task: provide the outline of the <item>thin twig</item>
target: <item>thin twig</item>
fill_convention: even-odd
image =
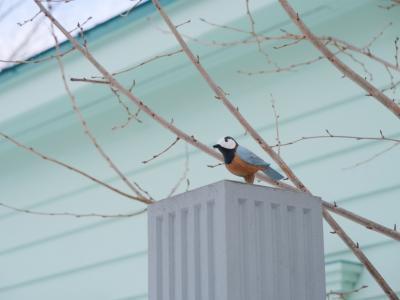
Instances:
[[[397,89],[397,88],[400,84],[400,79],[399,81],[391,83],[390,85],[380,90],[383,92],[385,92],[389,90]],[[365,96],[369,96],[371,95],[367,95]]]
[[[134,185],[142,192],[147,195],[150,200],[154,200],[154,199],[148,191],[146,190],[136,182],[133,182]]]
[[[174,195],[176,191],[185,179],[187,179],[187,177],[189,170],[189,153],[187,144],[185,144],[185,159],[184,168],[183,172],[181,176],[171,190],[167,197],[168,198]],[[187,186],[186,190],[188,190],[190,181],[187,181]]]
[[[168,146],[163,150],[157,154],[153,155],[150,159],[142,161],[143,164],[145,164],[157,158],[168,151],[170,149],[181,139],[179,137],[175,137],[177,138]]]
[[[329,296],[331,295],[335,295],[341,297],[339,298],[345,300],[345,296],[351,295],[352,294],[357,293],[363,289],[367,288],[368,286],[366,285],[364,285],[358,288],[347,291],[331,291],[326,294],[328,298],[329,299],[330,299]]]
[[[295,144],[299,142],[307,140],[320,139],[342,139],[361,140],[368,140],[381,141],[385,141],[397,143],[400,143],[400,139],[390,138],[382,135],[378,137],[357,136],[343,135],[337,135],[331,134],[331,132],[327,130],[327,134],[326,135],[306,136],[299,138],[289,142],[283,143],[280,144],[281,147]],[[274,147],[278,147],[278,144],[271,146]]]
[[[72,33],[77,30],[81,31],[80,35],[81,34],[82,35],[83,30],[83,26],[89,22],[94,17],[90,16],[85,20],[85,21],[81,23],[79,21],[76,27],[69,31],[69,33]]]
[[[9,61],[13,61],[18,55],[29,43],[34,36],[35,38],[35,34],[40,26],[41,26],[42,22],[44,19],[44,17],[42,17],[36,22],[35,22],[30,30],[25,36],[24,38],[19,44],[13,51],[9,56],[7,60]]]
[[[250,34],[251,32],[249,31],[234,27],[229,26],[227,25],[223,25],[215,23],[209,21],[204,18],[202,18],[198,19],[202,22],[211,26],[223,29],[226,29],[231,31],[235,31],[241,33]],[[251,15],[250,14],[250,23],[252,19]]]
[[[381,29],[383,30],[381,30],[374,36],[372,38],[363,48],[368,50],[379,38],[383,36],[384,32],[390,27],[394,24],[391,22],[390,22]]]
[[[274,116],[275,122],[276,139],[277,145],[277,152],[279,156],[280,154],[281,144],[279,128],[279,120],[280,116],[277,111],[275,103],[275,100],[272,94],[270,94],[271,98],[271,104]]]
[[[189,18],[188,20],[176,25],[176,28],[183,26],[192,22],[191,21]]]
[[[66,216],[78,218],[87,217],[113,218],[127,218],[136,216],[141,214],[147,211],[147,207],[141,210],[128,213],[109,214],[91,213],[83,213],[61,212],[47,212],[28,210],[30,209],[18,208],[4,203],[0,203],[0,206],[17,212],[35,215],[46,216]]]
[[[389,62],[373,54],[369,48],[355,46],[341,39],[331,36],[321,36],[320,39],[334,42],[334,44],[340,45],[342,49],[346,50],[350,50],[354,52],[357,52],[389,68],[398,72],[400,72],[400,69],[398,65]]]
[[[277,50],[288,47],[296,45],[305,39],[297,39],[299,40],[295,40],[291,42],[288,42],[284,44],[277,46],[273,46],[273,49]]]
[[[397,146],[400,145],[400,142],[397,142],[389,147],[377,153],[366,159],[356,163],[350,166],[342,168],[344,170],[354,169],[355,168],[370,162],[375,159],[388,152]]]
[[[122,100],[120,95],[117,90],[116,90],[110,86],[110,88],[112,92],[116,97],[118,102],[123,108],[126,112],[128,116],[127,120],[122,125],[114,126],[113,125],[112,130],[115,130],[125,128],[129,124],[131,120],[134,120],[138,122],[138,123],[142,123],[142,122],[138,117],[140,110],[138,110],[134,113],[131,112],[129,108]],[[133,83],[132,88],[134,84],[135,83]]]
[[[71,79],[70,77],[70,81],[75,82],[84,82],[100,84],[104,84],[109,85],[110,83],[109,81],[103,80],[99,80],[84,78],[86,77],[80,78],[76,78],[72,77]]]
[[[292,71],[298,68],[303,66],[307,66],[319,61],[320,61],[326,58],[323,56],[316,56],[318,57],[303,62],[292,64],[287,66],[279,67],[272,69],[254,71],[238,70],[237,73],[246,75],[250,76],[255,75],[260,75],[274,73],[279,73],[283,72]]]
[[[274,46],[274,49],[278,49],[294,45],[306,38],[303,34],[292,34],[285,31],[285,35],[275,36],[270,36],[259,34],[258,33],[256,39],[254,36],[240,40],[232,41],[201,40],[187,35],[181,35],[186,38],[200,44],[211,46],[228,47],[243,44],[248,44],[264,42],[274,40],[294,40],[293,42],[289,42],[279,46]],[[373,54],[369,48],[363,47],[358,47],[338,38],[331,36],[318,36],[317,38],[326,44],[333,42],[341,46],[342,49],[349,50],[359,53],[395,71],[400,72],[400,68],[398,64],[394,64]],[[233,31],[238,31],[243,33],[250,34],[250,32],[242,30],[238,28],[216,24],[202,19],[205,23],[215,27]],[[371,45],[377,40],[375,35],[367,45]],[[278,67],[277,70],[282,69]],[[244,70],[243,73],[247,73]]]
[[[17,24],[21,27],[30,22],[35,21],[33,20],[41,14],[41,13],[40,9],[39,11],[32,16],[32,17],[21,22],[17,22]]]
[[[0,59],[0,62],[5,63],[24,64],[37,64],[54,59],[57,57],[55,56],[62,57],[71,52],[75,49],[74,48],[73,46],[72,48],[68,49],[57,55],[50,55],[46,57],[38,59],[18,60],[8,60]]]
[[[385,66],[385,70],[386,70],[389,76],[390,82],[389,89],[389,91],[390,89],[395,97],[396,92],[396,88],[395,79],[392,73],[389,68]]]
[[[256,33],[255,28],[255,22],[250,10],[250,0],[245,0],[246,6],[246,13],[248,17],[250,24],[251,29],[249,33],[250,33],[250,35],[254,37],[255,40],[257,45],[257,49],[260,54],[264,56],[268,63],[269,64],[273,64],[276,68],[280,68],[279,67],[276,63],[271,60],[269,53],[262,48],[261,42],[259,39],[259,35]]]
[[[347,53],[343,47],[342,49],[339,45],[335,45],[342,51],[340,52],[347,56],[354,62],[359,65],[360,65],[364,72],[367,76],[364,77],[364,79],[368,79],[366,78],[368,77],[370,81],[373,81],[373,77],[372,73],[368,70],[364,62],[363,62],[357,58],[352,54],[348,52]]]
[[[113,125],[112,130],[115,130],[122,129],[128,126],[131,120],[135,120],[139,123],[144,123],[138,117],[141,110],[139,109],[134,113],[129,115],[127,119],[124,124],[114,126]]]
[[[128,68],[117,72],[111,73],[112,76],[118,75],[131,71],[140,67],[144,66],[144,65],[159,59],[161,58],[170,57],[174,55],[182,52],[182,48],[178,50],[174,51],[158,55],[155,56],[140,63]],[[105,77],[99,76],[92,76],[92,78],[103,78]],[[86,79],[86,81],[90,82],[90,81]]]

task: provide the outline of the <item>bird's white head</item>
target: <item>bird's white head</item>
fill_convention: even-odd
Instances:
[[[237,143],[232,137],[228,136],[221,138],[218,142],[216,146],[215,144],[214,147],[219,146],[225,149],[227,149],[231,150],[236,148],[238,144]]]

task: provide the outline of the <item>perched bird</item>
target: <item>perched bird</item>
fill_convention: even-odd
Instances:
[[[239,145],[232,137],[228,136],[220,139],[217,144],[213,145],[213,147],[219,150],[222,154],[224,158],[224,162],[227,169],[232,173],[238,176],[243,177],[246,182],[252,184],[254,181],[256,172],[261,171],[267,175],[271,178],[275,180],[280,180],[284,178],[282,175],[275,170],[267,163],[260,158],[249,150],[244,147]]]

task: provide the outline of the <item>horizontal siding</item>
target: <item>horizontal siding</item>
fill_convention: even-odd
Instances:
[[[5,299],[27,299],[31,298],[38,299],[46,297],[50,299],[107,299],[111,300],[125,297],[132,294],[133,289],[136,293],[132,296],[141,297],[147,292],[147,256],[139,254],[127,255],[89,265],[82,264],[81,268],[71,269],[66,269],[58,272],[52,273],[47,276],[36,278],[32,280],[24,281],[14,285],[5,286],[1,288],[1,296]],[[140,270],[140,272],[132,272],[132,270]]]
[[[82,263],[89,264],[95,263],[99,261],[111,259],[112,257],[131,253],[144,252],[147,248],[147,239],[145,221],[145,217],[130,220],[109,222],[103,225],[97,224],[88,228],[81,228],[79,230],[64,232],[39,240],[34,243],[21,244],[18,248],[4,250],[0,257],[0,264],[6,270],[10,270],[5,274],[7,281],[11,284],[17,282],[48,275],[55,269],[72,268],[78,268]],[[28,269],[22,273],[20,268],[13,268],[16,262],[24,262],[24,266]],[[133,236],[129,240],[127,236]]]
[[[146,214],[130,219],[102,219],[33,216],[11,212],[0,207],[0,299],[83,299],[138,300],[147,298],[147,231]],[[380,128],[388,136],[400,137],[398,122],[379,104],[367,97],[352,83],[345,80],[327,63],[318,63],[299,72],[248,77],[235,73],[239,68],[260,68],[260,56],[250,47],[231,50],[215,50],[204,62],[216,79],[264,137],[273,143],[275,132],[273,115],[268,94],[273,92],[280,115],[280,131],[283,142],[302,136],[321,134],[326,128],[337,134],[372,135],[377,136]],[[347,171],[341,169],[383,150],[386,144],[378,142],[332,140],[302,142],[282,149],[282,156],[315,194],[386,225],[400,224],[398,199],[400,184],[397,172],[400,166],[399,149],[394,149],[366,165]],[[79,104],[88,105],[84,111],[90,125],[107,151],[130,178],[138,181],[158,199],[164,198],[184,171],[184,144],[180,142],[172,150],[153,162],[143,165],[140,161],[149,158],[175,138],[143,115],[143,124],[133,124],[124,130],[115,132],[110,129],[124,120],[123,112],[105,87],[80,86],[76,88]],[[141,209],[143,205],[128,201],[85,179],[4,144],[0,148],[1,202],[21,207],[43,211],[97,212],[102,213],[124,212]],[[185,67],[155,78],[148,75],[156,67],[161,75],[167,63],[161,63],[137,72],[138,82],[137,93],[166,118],[173,118],[176,124],[210,145],[221,136],[229,134],[259,154],[265,156],[208,90],[182,56],[173,61]],[[48,154],[77,166],[125,190],[125,188],[87,141],[66,102],[60,112],[65,112],[63,119],[56,118],[28,131],[19,131],[19,138]],[[337,218],[387,278],[395,290],[400,290],[397,271],[399,244],[350,222]],[[364,27],[355,30],[352,41],[362,44],[374,30],[387,23],[385,14],[372,8],[345,16],[342,26],[331,26],[336,22],[328,22],[319,27],[318,31],[345,36],[350,24],[345,22],[360,20]],[[205,166],[216,161],[189,147],[191,189],[222,179],[236,179],[222,167],[211,169]],[[325,226],[325,251],[327,261],[342,258],[356,260],[339,239]],[[357,294],[354,299],[383,299],[380,290],[364,270],[359,284],[368,284],[368,288]],[[296,50],[285,50],[273,55],[285,66],[305,53],[317,54],[306,46],[302,46]],[[13,93],[29,95],[31,88],[26,85],[26,91],[4,92],[5,99],[12,99]],[[377,49],[381,50],[393,41],[384,36],[378,41]],[[105,63],[114,66],[101,47],[97,46],[94,51],[105,59]],[[72,62],[66,66],[69,74],[77,74],[77,62]],[[387,82],[381,69],[375,83],[381,87]],[[42,107],[35,118],[51,114],[53,109]],[[131,39],[117,36],[123,41],[115,47],[126,45]],[[68,101],[58,90],[57,101]],[[161,81],[178,73],[177,80]],[[378,53],[391,58],[389,49]],[[125,75],[122,79],[128,86],[131,78]],[[199,53],[206,50],[200,46],[194,45]],[[374,15],[367,24],[363,21],[370,15]],[[85,66],[84,72],[91,75],[91,69]],[[221,61],[222,65],[215,67],[215,61]],[[56,76],[52,70],[45,76]]]

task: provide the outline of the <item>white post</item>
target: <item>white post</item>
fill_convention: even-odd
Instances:
[[[246,184],[230,181],[222,181],[152,204],[149,209],[149,300],[321,300],[325,299],[325,279],[321,207],[318,199],[304,193]]]

